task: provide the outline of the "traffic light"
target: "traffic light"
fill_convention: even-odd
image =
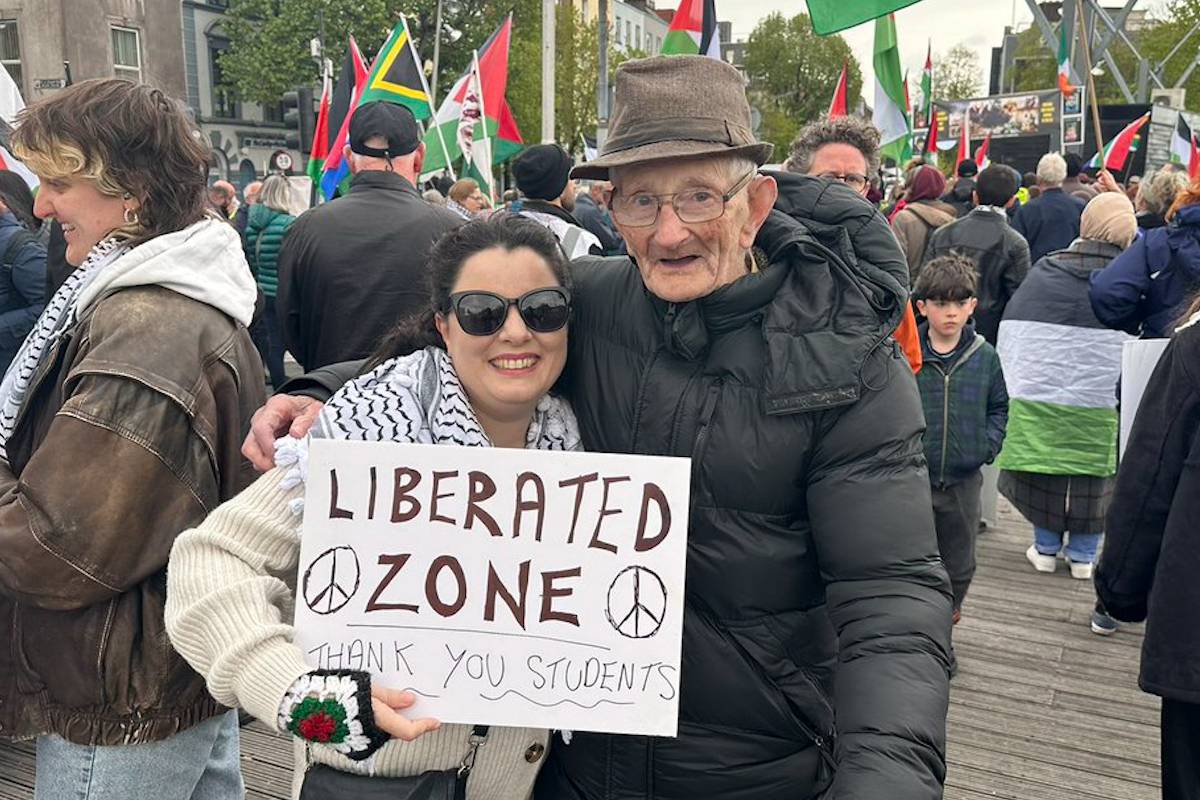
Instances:
[[[283,121],[289,129],[286,136],[287,148],[308,154],[311,150],[314,136],[315,116],[313,105],[313,91],[306,87],[302,87],[284,93],[282,100],[284,110]]]

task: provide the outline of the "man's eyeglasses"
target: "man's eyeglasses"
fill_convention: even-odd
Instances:
[[[450,295],[450,305],[463,331],[472,336],[486,336],[494,334],[502,329],[508,316],[508,309],[515,305],[522,320],[529,330],[540,333],[549,333],[562,329],[570,319],[571,303],[569,291],[563,287],[549,287],[530,291],[515,299],[484,291],[465,291]]]
[[[727,202],[745,187],[757,173],[757,169],[740,178],[725,194],[717,194],[715,190],[706,188],[690,189],[674,193],[657,195],[641,192],[625,196],[615,190],[608,193],[607,202],[615,222],[628,227],[647,227],[656,223],[663,203],[669,200],[677,217],[683,222],[691,224],[707,222],[718,218],[723,215]]]
[[[818,177],[841,181],[853,189],[860,190],[865,187],[868,181],[867,177],[863,175],[851,173],[845,174],[840,174],[833,172],[825,172],[818,175]]]

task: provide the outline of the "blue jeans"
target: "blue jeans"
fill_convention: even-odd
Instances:
[[[1064,553],[1070,560],[1079,563],[1095,563],[1103,533],[1078,533],[1070,532]],[[1051,531],[1044,528],[1034,527],[1036,550],[1043,555],[1057,555],[1059,551],[1063,549],[1063,539],[1064,533]]]
[[[35,800],[129,800],[134,797],[155,800],[241,800],[245,794],[239,761],[239,731],[236,711],[230,711],[207,720],[162,741],[116,746],[73,745],[55,734],[37,738]]]

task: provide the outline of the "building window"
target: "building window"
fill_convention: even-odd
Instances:
[[[140,82],[142,77],[140,51],[139,30],[114,26],[111,28],[114,76]]]
[[[220,55],[224,49],[219,47],[210,47],[210,72],[212,91],[212,102],[213,116],[218,118],[235,119],[240,117],[239,104],[235,92],[222,84],[223,75],[220,64]]]
[[[635,27],[635,31],[634,36],[631,42],[635,48],[640,47],[641,41],[641,28],[640,24]]]
[[[23,84],[22,67],[20,56],[20,49],[17,20],[0,20],[0,61],[8,71],[12,79],[24,96],[25,92]]]
[[[635,43],[632,37],[632,26],[630,21],[626,19],[625,24],[625,42],[629,45],[634,45]]]

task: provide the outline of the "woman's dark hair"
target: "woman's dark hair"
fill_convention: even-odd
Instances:
[[[25,228],[31,231],[37,232],[41,226],[41,220],[36,217],[33,212],[34,199],[31,191],[23,178],[16,173],[8,170],[0,170],[0,200]]]
[[[100,192],[111,197],[134,196],[139,202],[136,220],[112,232],[134,245],[165,233],[180,230],[204,218],[208,152],[179,103],[158,89],[123,79],[96,79],[79,82],[30,105],[21,112],[11,139],[13,153],[42,178],[81,178],[91,180]]]
[[[543,258],[549,266],[560,286],[571,288],[570,273],[558,240],[550,230],[533,220],[511,213],[497,212],[487,218],[470,221],[444,234],[432,248],[427,263],[430,295],[430,305],[425,310],[404,319],[382,339],[367,363],[366,370],[373,369],[389,359],[414,352],[428,346],[446,347],[435,325],[435,315],[450,311],[450,296],[465,262],[478,253],[494,248],[510,251],[526,247]]]

